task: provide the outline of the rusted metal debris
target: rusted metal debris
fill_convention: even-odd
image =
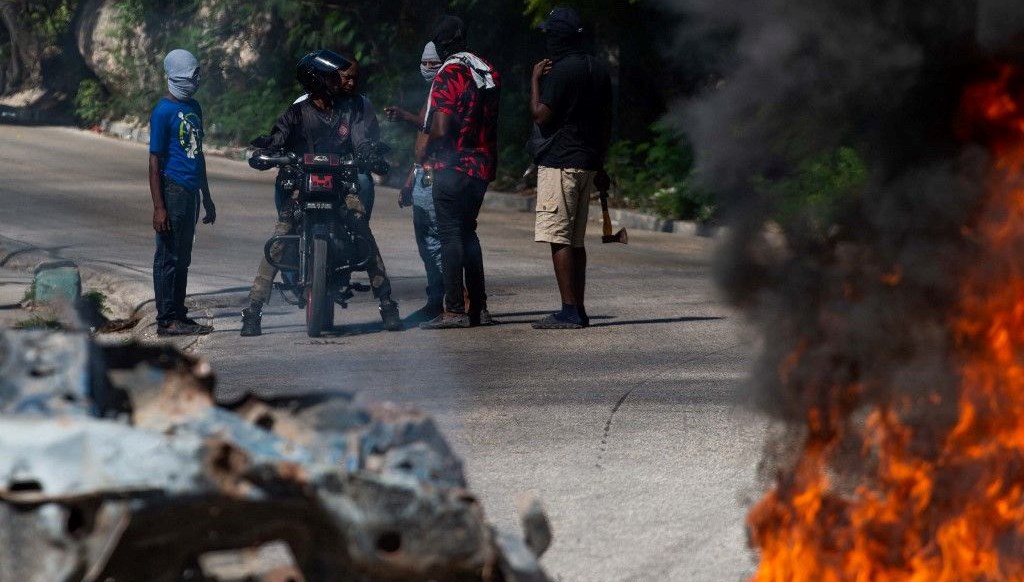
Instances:
[[[226,409],[211,398],[214,378],[208,364],[165,347],[123,346],[98,348],[84,334],[0,331],[0,582],[109,581],[322,581],[407,580],[523,582],[548,581],[537,560],[551,540],[547,522],[535,504],[525,505],[529,544],[518,536],[499,533],[485,521],[481,506],[467,489],[462,467],[431,419],[416,410],[389,405],[358,407],[342,396],[267,401],[252,398]]]

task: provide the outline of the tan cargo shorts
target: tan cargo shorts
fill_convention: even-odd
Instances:
[[[566,245],[579,248],[584,246],[589,209],[590,198],[595,189],[594,182],[597,171],[577,169],[563,169],[540,166],[538,170],[535,241]]]

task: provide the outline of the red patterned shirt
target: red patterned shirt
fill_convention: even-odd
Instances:
[[[462,63],[451,63],[440,70],[433,83],[431,93],[432,112],[442,112],[451,116],[454,138],[442,142],[435,151],[435,169],[449,168],[488,182],[495,180],[497,161],[497,143],[500,82],[498,73],[492,66],[491,71],[496,86],[490,90],[478,87],[470,70]]]

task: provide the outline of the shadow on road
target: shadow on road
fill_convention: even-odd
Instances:
[[[492,316],[497,319],[504,318],[526,317],[533,316],[544,316],[554,312],[554,310],[547,310],[543,311],[514,312],[510,313],[492,313]]]
[[[726,319],[723,317],[689,316],[666,318],[660,318],[640,320],[604,321],[608,320],[615,320],[614,316],[603,315],[591,316],[591,321],[600,321],[593,324],[589,327],[604,327],[636,325],[682,323],[721,320]],[[550,310],[542,311],[517,312],[513,313],[496,313],[492,315],[502,324],[527,324],[532,323],[534,319],[507,319],[510,318],[544,316],[554,312]]]
[[[591,327],[606,327],[632,325],[661,324],[677,323],[694,322],[722,320],[727,318],[721,317],[698,317],[687,317],[665,318],[638,320],[628,320],[599,323],[592,324]],[[592,319],[598,319],[598,317],[592,317]]]

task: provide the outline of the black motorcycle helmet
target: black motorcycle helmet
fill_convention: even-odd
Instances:
[[[298,81],[309,94],[322,94],[326,92],[327,83],[326,79],[328,75],[337,75],[338,71],[343,71],[349,69],[353,63],[348,59],[330,50],[320,49],[306,55],[297,63],[296,76]]]

